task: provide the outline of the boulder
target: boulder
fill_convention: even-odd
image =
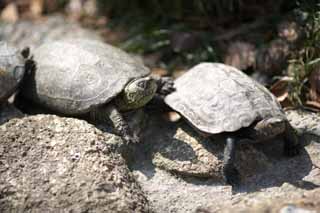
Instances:
[[[17,119],[13,119],[0,126],[0,212],[118,212],[149,212],[148,202],[138,183],[134,179],[121,155],[114,150],[116,144],[123,143],[120,137],[102,132],[86,122],[71,118],[64,118],[51,115],[38,115]]]
[[[283,156],[282,149],[283,142],[278,139],[267,143],[252,145],[248,144],[240,147],[237,165],[241,174],[241,185],[233,189],[222,181],[219,170],[221,163],[221,157],[223,153],[223,143],[217,139],[209,140],[196,132],[184,121],[168,122],[159,115],[153,113],[144,132],[143,144],[138,145],[135,164],[132,165],[134,175],[148,196],[148,199],[156,212],[175,212],[179,213],[192,212],[302,212],[314,212],[319,211],[320,167],[320,119],[318,114],[304,111],[287,111],[289,120],[301,136],[303,148],[300,155],[290,158]]]

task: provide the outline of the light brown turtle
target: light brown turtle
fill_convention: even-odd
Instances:
[[[282,134],[284,137],[284,153],[290,156],[298,154],[299,150],[299,142],[295,131],[289,123],[280,105],[274,96],[264,87],[239,70],[233,67],[218,63],[201,63],[190,70],[175,81],[175,85],[176,91],[166,96],[165,101],[171,108],[178,112],[197,130],[208,135],[224,134],[226,143],[224,151],[223,174],[227,182],[235,186],[239,181],[239,174],[234,165],[236,148],[238,143],[242,141],[258,142],[263,141]]]

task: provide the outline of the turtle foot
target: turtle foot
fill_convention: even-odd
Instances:
[[[174,80],[170,77],[161,77],[160,83],[161,82],[159,86],[160,88],[158,89],[160,89],[159,93],[162,95],[167,95],[174,91],[175,91],[174,82]]]
[[[228,184],[229,184],[234,187],[234,186],[238,186],[240,183],[240,175],[237,169],[232,165],[225,165],[223,169],[223,175],[227,183]]]
[[[140,138],[139,137],[135,135],[131,136],[129,135],[125,135],[123,139],[129,144],[130,143],[139,143],[140,142]]]

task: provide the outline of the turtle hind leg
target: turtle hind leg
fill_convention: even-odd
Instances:
[[[237,139],[236,138],[232,136],[228,136],[226,139],[226,144],[224,150],[223,169],[223,175],[227,183],[233,186],[239,185],[240,181],[240,176],[238,171],[235,166],[235,159],[236,155],[235,155]]]
[[[299,137],[295,129],[291,126],[289,122],[287,120],[286,125],[286,126],[284,134],[284,154],[287,156],[292,157],[299,154],[301,150],[301,144],[299,140]]]

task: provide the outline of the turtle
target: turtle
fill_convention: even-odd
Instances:
[[[150,70],[143,63],[122,50],[118,48],[101,41],[85,39],[64,39],[44,43],[37,48],[32,52],[35,67],[25,82],[22,97],[42,106],[54,112],[69,116],[73,116],[88,115],[96,121],[109,122],[112,124],[114,132],[119,135],[128,143],[135,143],[139,141],[138,136],[132,131],[123,117],[122,113],[140,108],[147,104],[156,94],[162,97],[174,90],[173,81],[170,77],[151,77]]]
[[[240,184],[239,172],[236,168],[235,163],[235,154],[239,143],[247,142],[250,143],[267,141],[277,136],[283,136],[284,142],[284,153],[288,156],[294,156],[298,154],[300,149],[300,139],[295,129],[291,126],[286,117],[284,111],[274,95],[269,92],[266,88],[239,70],[234,67],[220,63],[214,63],[204,62],[195,66],[174,81],[175,91],[165,97],[164,102],[171,108],[177,112],[200,133],[207,136],[223,136],[225,142],[222,173],[223,177],[228,184],[235,186]]]
[[[21,51],[4,41],[0,41],[0,105],[6,103],[8,98],[15,93],[15,92],[22,81],[26,70],[26,66],[28,58],[30,54],[30,51],[28,47],[25,48]]]

